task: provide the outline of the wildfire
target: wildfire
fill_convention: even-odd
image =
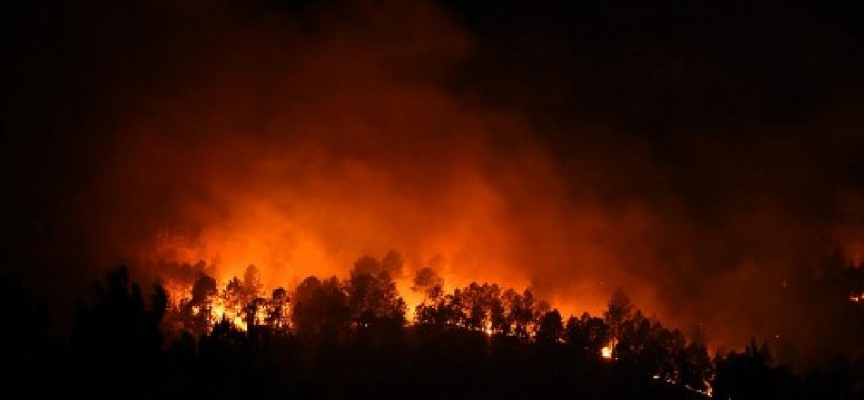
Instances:
[[[612,349],[611,345],[608,345],[601,348],[601,354],[602,358],[607,359],[612,359]]]
[[[207,318],[211,323],[224,320],[229,321],[232,325],[243,331],[249,330],[248,329],[247,323],[241,311],[239,311],[231,307],[226,306],[223,300],[217,298],[215,302],[210,306]],[[261,310],[257,310],[255,317],[256,321],[261,321],[266,317],[266,313]],[[198,315],[203,312],[207,312],[207,311],[198,306],[192,306],[192,315]]]
[[[706,381],[704,381],[705,388],[704,390],[696,389],[693,388],[688,385],[684,385],[687,389],[692,391],[703,395],[707,397],[713,397],[713,389],[710,382]]]
[[[204,278],[210,294],[204,299],[199,295],[190,297],[189,289],[183,290],[182,285],[171,281],[166,282],[166,287],[173,299],[171,306],[178,312],[192,317],[191,329],[207,332],[223,321],[244,332],[259,326],[268,327],[289,328],[286,317],[294,308],[284,289],[280,288],[274,291],[271,298],[261,297],[265,292],[257,284],[257,269],[250,265],[241,282],[235,278],[227,284],[216,285],[217,280],[208,280]],[[516,325],[516,330],[496,328],[493,318],[488,314],[479,316],[480,320],[468,318],[468,314],[463,314],[461,318],[448,320],[450,325],[484,334],[488,339],[496,334],[534,338],[538,328],[536,324],[529,322],[525,325]],[[660,383],[680,386],[692,392],[708,397],[713,397],[712,388],[709,380],[704,380],[702,385],[690,385],[682,382],[679,377],[680,370],[656,370],[649,376]],[[618,343],[617,337],[607,337],[605,345],[599,349],[600,359],[616,362],[614,351]],[[441,295],[422,294],[417,285],[404,292],[409,295],[408,302],[420,301],[423,305],[432,296]],[[408,319],[401,321],[410,325],[417,323],[413,311]],[[480,286],[475,285],[468,288],[463,288],[461,293],[471,293]],[[407,280],[391,281],[394,286],[404,286],[408,284]],[[367,322],[357,321],[354,326],[370,327]],[[349,290],[348,286],[340,286],[337,279],[337,290]],[[864,301],[863,296],[852,296],[856,302]],[[404,298],[398,300],[403,306],[407,306]],[[201,293],[200,286],[196,284],[197,293]],[[405,313],[415,307],[405,307]],[[482,303],[476,303],[474,307],[482,307]],[[240,295],[239,299],[230,295]],[[457,305],[467,306],[457,301]],[[564,343],[564,339],[559,338],[559,342]],[[454,292],[459,293],[460,289],[456,288]],[[475,298],[468,296],[467,301]]]
[[[487,318],[484,322],[483,331],[487,336],[491,336],[493,333],[492,320]]]

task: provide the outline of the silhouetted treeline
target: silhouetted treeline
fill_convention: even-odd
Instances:
[[[802,374],[774,362],[768,345],[754,340],[741,351],[710,355],[705,345],[644,315],[621,290],[613,294],[603,315],[564,316],[530,289],[521,290],[478,282],[446,293],[443,280],[431,268],[418,271],[412,289],[423,295],[423,302],[409,311],[390,274],[402,263],[397,259],[359,258],[347,279],[309,277],[290,289],[280,287],[265,293],[258,270],[250,265],[242,278],[234,278],[221,287],[213,277],[201,272],[185,290],[167,290],[162,283],[144,289],[130,277],[129,268],[121,265],[93,285],[92,296],[80,302],[69,338],[55,338],[49,333],[50,315],[44,304],[31,298],[20,281],[3,280],[1,303],[7,305],[4,358],[10,371],[9,391],[17,387],[34,396],[60,391],[66,396],[121,399],[301,398],[398,399],[701,399],[710,396],[723,399],[864,399],[864,361],[845,358],[829,367]]]

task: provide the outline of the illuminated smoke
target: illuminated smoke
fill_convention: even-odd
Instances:
[[[157,2],[133,14],[121,6],[81,8],[73,29],[81,49],[72,63],[92,94],[81,102],[83,133],[67,141],[79,152],[68,157],[81,173],[57,186],[64,197],[56,213],[64,222],[53,229],[76,239],[63,242],[72,254],[85,253],[99,267],[125,261],[156,274],[192,273],[170,265],[203,261],[222,283],[252,264],[260,268],[266,285],[292,287],[308,276],[345,276],[360,256],[382,258],[393,249],[404,257],[399,289],[411,304],[421,299],[410,289],[415,271],[428,266],[438,271],[450,288],[477,281],[519,288],[530,286],[564,312],[600,314],[614,289],[622,287],[645,313],[688,332],[697,326],[714,347],[744,345],[751,336],[772,337],[779,328],[813,343],[832,323],[796,326],[810,309],[795,302],[803,279],[837,246],[861,260],[861,196],[838,170],[861,143],[852,133],[856,119],[838,111],[788,128],[766,122],[712,136],[712,127],[698,126],[700,135],[667,135],[660,144],[607,117],[554,124],[538,122],[545,112],[528,107],[492,107],[485,93],[516,86],[514,97],[533,99],[545,94],[499,78],[498,69],[476,61],[487,45],[442,9],[426,1],[368,2],[358,1],[287,11],[256,3],[243,7],[227,2]],[[465,85],[464,76],[479,77]]]
[[[205,262],[215,267],[217,278],[225,281],[251,263],[263,269],[267,283],[292,285],[309,275],[344,275],[356,259],[366,254],[378,258],[393,249],[406,258],[404,281],[408,283],[417,269],[436,264],[448,285],[463,285],[474,280],[521,287],[537,284],[548,296],[571,302],[574,312],[588,308],[597,313],[603,306],[608,291],[601,283],[620,281],[617,237],[641,230],[639,210],[626,210],[611,220],[596,203],[567,204],[563,184],[550,157],[522,117],[485,110],[481,105],[451,93],[444,82],[451,69],[471,51],[471,39],[439,11],[421,3],[408,8],[385,8],[383,17],[359,5],[354,15],[338,15],[321,30],[292,47],[270,42],[277,32],[240,30],[219,47],[203,49],[177,77],[203,70],[206,76],[176,82],[183,90],[159,95],[130,112],[129,123],[119,128],[99,185],[113,208],[95,225],[106,229],[95,236],[112,238],[113,258],[134,255],[136,262]],[[554,293],[541,278],[545,272],[564,270],[568,276],[561,289],[571,286],[574,291]]]

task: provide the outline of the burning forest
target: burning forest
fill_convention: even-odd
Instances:
[[[4,294],[27,329],[8,333],[16,358],[29,367],[52,363],[52,378],[77,369],[75,388],[85,394],[100,376],[111,376],[109,387],[145,399],[286,393],[306,398],[368,396],[409,398],[500,397],[705,398],[854,398],[864,386],[864,183],[862,11],[858,5],[802,1],[793,4],[701,5],[685,2],[500,2],[336,0],[57,1],[41,4],[15,0],[9,11],[9,106],[4,108],[4,251]]]

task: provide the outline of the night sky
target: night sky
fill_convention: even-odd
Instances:
[[[434,265],[458,283],[474,280],[533,287],[564,310],[599,312],[615,287],[624,288],[646,313],[690,333],[696,326],[715,347],[745,345],[751,336],[782,339],[790,360],[805,362],[831,352],[862,352],[840,314],[826,308],[808,286],[835,253],[846,264],[858,263],[864,255],[864,7],[858,1],[716,2],[668,1],[203,1],[13,1],[5,7],[6,50],[3,128],[5,268],[24,276],[62,308],[103,271],[121,262],[142,268],[142,274],[171,274],[148,266],[155,261],[211,261],[225,278],[254,262],[272,284],[295,282],[307,275],[343,274],[360,254],[381,255],[392,248],[404,254],[411,268]]]

